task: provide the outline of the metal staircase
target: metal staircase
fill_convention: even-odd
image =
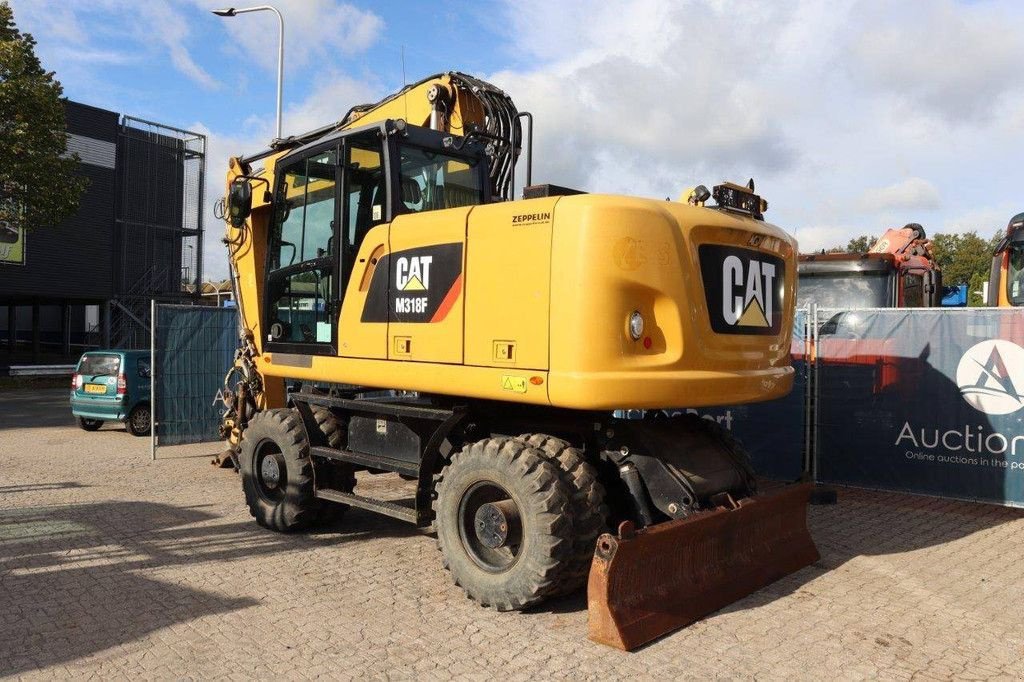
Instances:
[[[113,348],[128,349],[144,349],[149,347],[151,334],[150,321],[150,301],[154,296],[153,292],[166,291],[168,278],[172,273],[178,270],[167,264],[159,264],[151,267],[140,277],[134,281],[125,293],[111,300],[111,344]],[[156,295],[156,299],[174,298],[173,294],[165,294],[164,296]]]

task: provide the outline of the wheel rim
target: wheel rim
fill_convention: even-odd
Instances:
[[[139,408],[131,416],[133,429],[137,432],[144,432],[149,429],[150,417],[149,409]]]
[[[507,570],[515,564],[521,553],[524,535],[522,531],[521,515],[518,505],[506,489],[490,480],[474,483],[463,495],[458,508],[460,539],[470,558],[485,571],[496,573]]]
[[[254,459],[254,472],[258,490],[261,497],[269,501],[276,502],[283,499],[287,483],[287,471],[283,455],[278,447],[272,442],[266,441],[257,448]]]

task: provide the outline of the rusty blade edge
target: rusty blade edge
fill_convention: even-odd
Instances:
[[[819,559],[806,524],[806,510],[812,484],[788,486],[751,500],[733,510],[719,509],[697,517],[658,524],[627,539],[601,536],[588,581],[589,639],[628,651],[706,616]]]

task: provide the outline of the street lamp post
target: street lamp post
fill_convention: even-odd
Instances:
[[[239,14],[261,11],[270,11],[277,15],[279,25],[279,40],[277,86],[276,115],[276,139],[282,139],[282,104],[284,49],[284,22],[283,17],[279,10],[269,5],[263,5],[245,8],[227,8],[212,10],[214,14],[223,17],[233,17]]]

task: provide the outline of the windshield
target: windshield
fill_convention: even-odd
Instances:
[[[120,368],[120,356],[112,354],[90,354],[82,357],[78,371],[79,374],[91,376],[109,376],[118,375]]]
[[[889,307],[890,296],[888,272],[865,272],[834,272],[832,273],[799,273],[797,304],[799,308],[812,303],[825,308],[854,308]]]
[[[1016,242],[1011,245],[1010,250],[1009,264],[1007,282],[1007,296],[1012,306],[1024,306],[1024,243]]]

